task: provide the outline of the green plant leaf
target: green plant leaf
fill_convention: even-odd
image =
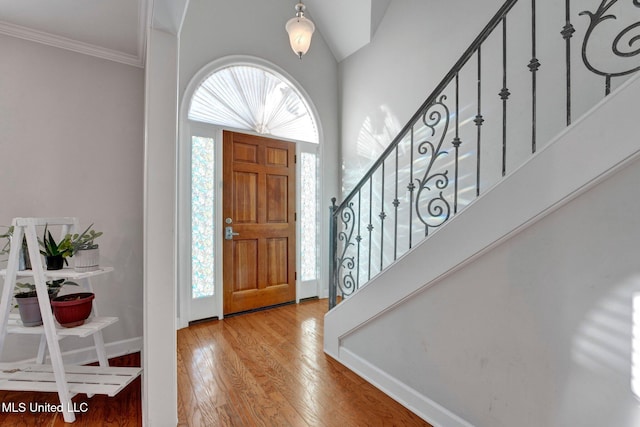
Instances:
[[[59,252],[58,246],[53,238],[50,231],[48,233],[49,245],[50,251],[52,255],[57,255]]]

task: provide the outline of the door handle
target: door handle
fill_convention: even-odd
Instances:
[[[240,233],[234,232],[233,231],[233,227],[231,226],[226,226],[225,229],[225,240],[233,240],[233,236],[238,236],[239,234]]]

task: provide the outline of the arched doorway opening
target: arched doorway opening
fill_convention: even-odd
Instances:
[[[184,94],[180,116],[180,138],[178,158],[178,299],[179,327],[186,327],[190,321],[212,317],[222,317],[222,251],[224,220],[222,216],[222,131],[242,132],[246,134],[268,136],[296,143],[296,234],[298,243],[295,256],[296,300],[319,295],[319,232],[321,228],[318,198],[320,193],[321,131],[315,110],[304,90],[290,76],[271,63],[255,58],[233,56],[216,61],[206,66],[195,75]]]

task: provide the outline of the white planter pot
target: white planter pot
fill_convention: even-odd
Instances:
[[[94,249],[80,250],[73,256],[75,263],[75,270],[79,272],[93,271],[99,269],[99,248]]]

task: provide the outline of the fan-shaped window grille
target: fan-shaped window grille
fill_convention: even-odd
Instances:
[[[293,86],[278,76],[264,69],[252,66],[235,65],[214,72],[198,87],[192,98],[188,116],[192,120],[246,130],[251,130],[258,133],[318,144],[318,134],[316,125],[308,106]]]

